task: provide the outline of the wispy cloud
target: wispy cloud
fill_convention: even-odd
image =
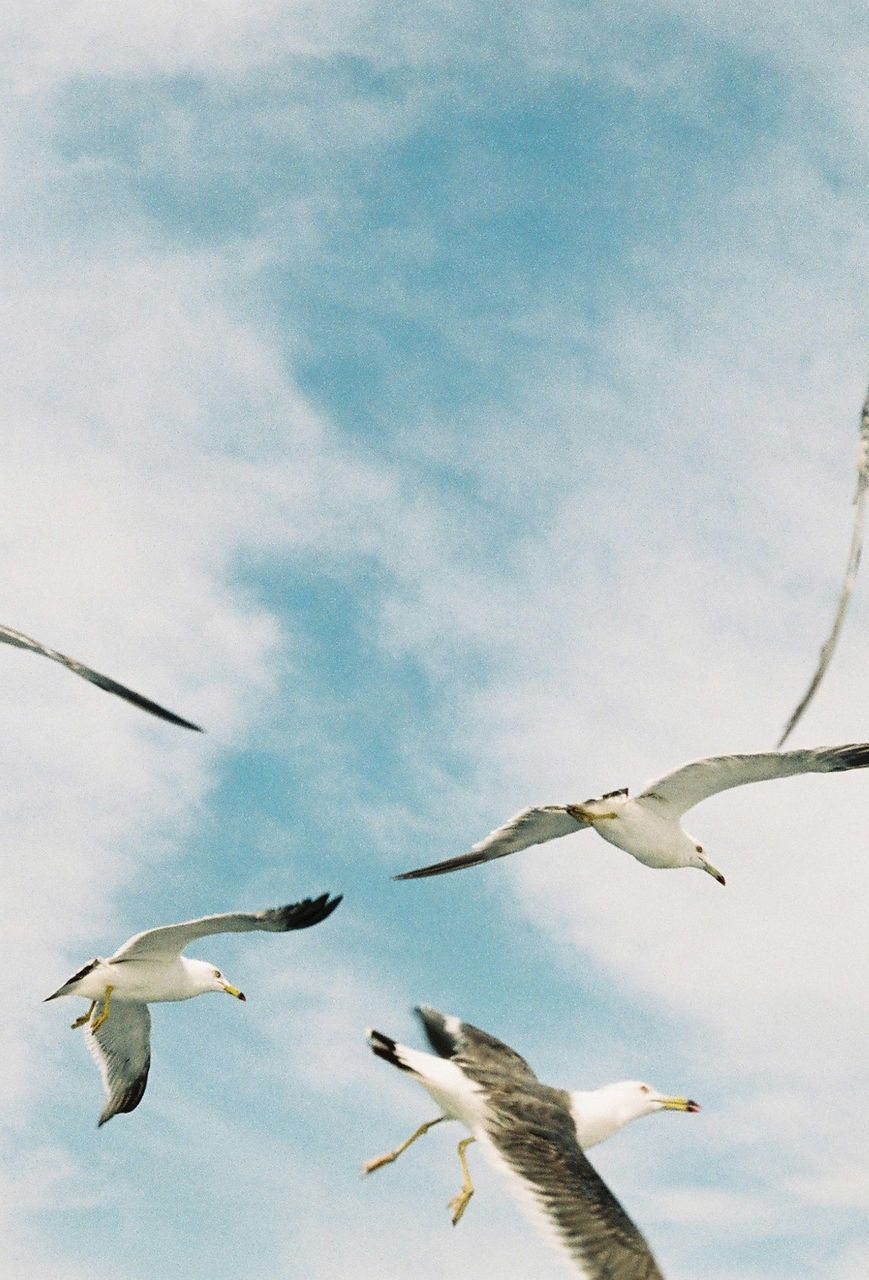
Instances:
[[[861,1276],[862,1127],[828,1099],[852,1097],[863,1062],[863,778],[803,779],[725,796],[691,817],[729,876],[726,891],[690,875],[654,875],[586,836],[415,892],[384,873],[457,851],[521,804],[636,784],[692,755],[769,746],[810,665],[847,540],[855,413],[862,395],[866,236],[859,181],[858,57],[853,15],[808,4],[749,12],[743,5],[473,6],[162,4],[135,7],[13,5],[4,10],[10,186],[1,224],[12,264],[2,304],[4,619],[150,693],[210,729],[196,744],[25,655],[4,650],[4,946],[2,1112],[13,1139],[0,1162],[17,1269],[77,1280],[110,1255],[113,1280],[182,1270],[193,1279],[305,1265],[307,1275],[445,1276],[486,1263],[506,1276],[529,1274],[549,1260],[482,1170],[477,1214],[452,1233],[441,1202],[452,1193],[453,1134],[438,1134],[392,1179],[359,1183],[357,1163],[425,1115],[426,1097],[370,1059],[360,1034],[370,1021],[407,1038],[411,1003],[431,998],[511,1039],[556,1083],[583,1086],[622,1073],[684,1078],[707,1107],[691,1130],[629,1134],[600,1163],[653,1235],[666,1275],[782,1280],[799,1250],[806,1276]],[[77,963],[153,922],[328,887],[349,892],[327,933],[285,950],[219,944],[260,992],[247,1022],[208,1002],[158,1011],[153,1079],[143,1108],[92,1135],[99,1082],[57,1008],[37,1003]],[[805,742],[865,738],[860,593],[835,667],[803,730]],[[194,1215],[212,1246],[205,1271],[188,1229]],[[101,1201],[124,1159],[123,1204]]]

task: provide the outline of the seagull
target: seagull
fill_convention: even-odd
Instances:
[[[393,877],[399,881],[442,874],[499,858],[527,848],[592,826],[602,838],[633,855],[640,863],[653,868],[699,867],[724,885],[724,876],[705,858],[703,845],[681,827],[681,815],[703,800],[719,792],[746,784],[804,773],[845,771],[869,766],[869,743],[765,753],[719,756],[692,761],[648,784],[636,798],[630,798],[626,787],[580,804],[526,807],[462,855]]]
[[[150,1064],[150,1021],[148,1003],[185,1000],[210,991],[224,992],[244,1002],[245,994],[228,982],[218,967],[206,961],[190,959],[181,954],[194,939],[215,934],[254,931],[287,932],[319,924],[337,908],[342,898],[325,895],[257,913],[230,913],[207,916],[138,933],[129,939],[108,959],[96,958],[83,967],[46,1000],[74,994],[91,1000],[88,1011],[71,1024],[73,1028],[84,1027],[87,1045],[100,1070],[107,1101],[98,1122],[100,1127],[117,1113],[134,1111],[144,1095]]]
[[[116,695],[130,702],[153,715],[169,722],[202,733],[201,727],[190,722],[110,678],[61,653],[46,646],[22,633],[0,624],[0,643],[4,643],[42,655],[62,664],[75,673],[108,692]]]
[[[474,1191],[465,1152],[477,1140],[492,1164],[508,1177],[526,1207],[530,1207],[576,1264],[585,1280],[663,1280],[647,1243],[584,1155],[584,1150],[608,1138],[632,1120],[662,1110],[698,1112],[701,1107],[690,1098],[668,1097],[640,1081],[624,1081],[592,1091],[567,1091],[543,1085],[521,1055],[486,1032],[426,1005],[416,1009],[436,1056],[411,1049],[372,1029],[367,1034],[373,1053],[416,1078],[441,1108],[443,1114],[423,1125],[395,1150],[364,1164],[366,1174],[394,1161],[412,1142],[442,1120],[459,1119],[471,1133],[457,1145],[464,1185],[450,1203],[454,1226],[460,1219]]]
[[[866,493],[869,488],[869,392],[868,390],[861,412],[857,486],[853,502],[855,507],[851,541],[845,575],[831,631],[821,650],[817,668],[803,697],[793,712],[777,745],[780,749],[812,700],[830,663],[847,612],[859,565],[862,551]]]

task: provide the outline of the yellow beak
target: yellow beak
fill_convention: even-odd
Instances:
[[[223,983],[223,990],[228,994],[244,1002],[246,999],[244,993],[237,988],[227,983]]]
[[[700,1105],[692,1099],[677,1097],[667,1097],[662,1099],[664,1109],[695,1113],[701,1110]]]

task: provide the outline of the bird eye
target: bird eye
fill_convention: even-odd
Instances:
[[[222,976],[221,972],[215,968],[214,972],[214,976],[217,978],[221,978]]]
[[[703,854],[703,846],[699,845],[695,845],[696,852]]]
[[[646,1094],[650,1092],[650,1087],[644,1084],[640,1084],[640,1091]]]

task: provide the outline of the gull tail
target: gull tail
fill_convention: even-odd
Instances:
[[[371,1047],[371,1053],[396,1067],[401,1071],[413,1071],[413,1068],[404,1061],[404,1053],[408,1052],[402,1044],[395,1043],[392,1037],[384,1036],[383,1032],[375,1032],[374,1028],[369,1028],[365,1034]]]
[[[392,878],[398,881],[415,879],[439,875],[492,860],[492,854],[485,852],[476,852],[472,851],[432,865],[396,875]]]
[[[78,971],[59,988],[49,996],[44,998],[43,1002],[48,1002],[68,994],[74,994],[74,990],[78,983],[94,969],[100,963],[99,959],[95,958]]]

